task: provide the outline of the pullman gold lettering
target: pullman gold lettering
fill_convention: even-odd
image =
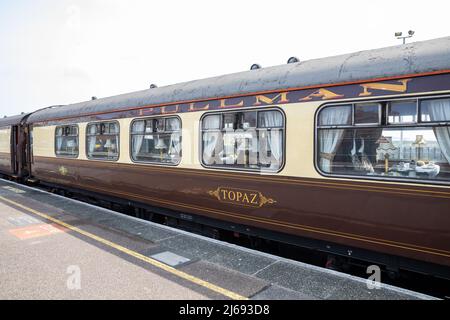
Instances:
[[[153,114],[155,108],[150,108],[146,109],[140,109],[139,111],[139,115],[142,116],[146,115]]]
[[[221,99],[220,102],[219,108],[223,108],[238,107],[243,107],[244,105],[244,101],[242,100],[237,104],[233,104],[227,105],[226,102],[227,99]]]
[[[260,105],[263,103],[268,105],[276,103],[276,100],[279,99],[278,103],[288,103],[289,101],[287,97],[288,93],[289,92],[282,92],[278,94],[273,98],[270,98],[264,95],[258,95],[254,98],[256,98],[256,101],[253,105],[255,106]]]
[[[262,207],[263,205],[276,203],[276,201],[270,198],[266,197],[260,192],[251,190],[219,187],[215,190],[211,190],[207,193],[219,200],[219,201],[239,205],[254,207]]]
[[[175,105],[175,109],[171,110],[166,110],[166,108],[170,107],[174,107],[172,106],[167,106],[169,107],[165,106],[161,107],[161,114],[167,114],[178,113],[179,111],[179,105]]]
[[[344,97],[344,95],[340,95],[333,92],[329,90],[321,88],[307,96],[307,97],[301,99],[298,101],[309,101],[313,99],[314,98],[321,98],[322,100],[331,99],[335,99]]]
[[[258,203],[256,199],[258,194],[256,193],[250,193],[238,191],[221,189],[222,193],[222,200],[228,200],[237,202],[245,204],[251,204],[258,205]]]
[[[198,111],[208,110],[209,108],[209,104],[208,104],[205,106],[201,107],[198,107],[194,104],[196,103],[190,103],[189,106],[189,112]]]
[[[400,92],[406,92],[407,90],[407,86],[408,82],[412,79],[405,79],[397,81],[401,83],[401,84],[375,83],[373,83],[362,84],[359,86],[363,87],[363,92],[358,95],[361,96],[369,96],[373,94],[367,90],[371,89],[387,91]]]
[[[256,199],[258,195],[259,194],[253,194],[251,199],[251,203],[254,204],[258,204],[257,200]]]

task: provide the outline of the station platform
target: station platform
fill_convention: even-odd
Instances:
[[[316,299],[435,299],[429,296],[384,284],[379,288],[369,289],[365,279],[252,250],[139,219],[33,188],[0,179],[0,299],[233,299],[239,300]]]

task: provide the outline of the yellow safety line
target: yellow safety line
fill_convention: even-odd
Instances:
[[[154,266],[186,280],[235,300],[248,300],[248,298],[231,291],[215,285],[176,269],[163,263],[126,248],[117,244],[102,238],[91,233],[80,229],[57,219],[11,200],[7,199],[0,195],[0,200],[6,202],[30,212],[41,217],[51,221],[68,229],[83,235],[115,249],[121,252],[125,253],[138,259],[146,262]]]

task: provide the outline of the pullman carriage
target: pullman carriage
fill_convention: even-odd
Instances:
[[[156,214],[181,225],[195,224],[289,243],[350,258],[361,259],[383,264],[394,269],[405,269],[449,277],[450,252],[450,37],[423,42],[260,69],[64,106],[34,112],[25,120],[33,137],[28,177],[42,184],[127,205],[138,215],[154,218]]]
[[[7,117],[0,119],[0,174],[6,175],[15,178],[24,176],[28,173],[27,168],[27,158],[29,158],[27,144],[27,129],[24,122],[29,114],[22,114],[17,116]]]

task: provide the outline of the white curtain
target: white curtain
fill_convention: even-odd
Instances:
[[[211,115],[205,117],[202,122],[203,128],[204,129],[220,129],[220,115]]]
[[[181,155],[181,137],[180,128],[181,130],[180,122],[178,118],[171,118],[173,119],[169,119],[169,130],[175,131],[171,133],[169,147],[169,154],[172,158],[174,162],[177,162]]]
[[[207,131],[203,133],[203,160],[205,164],[210,165],[215,164],[215,160],[214,153],[217,157],[218,151],[219,143],[221,135],[222,135],[220,131]],[[202,124],[204,130],[220,130],[220,115],[212,115],[204,118]]]
[[[181,135],[179,131],[175,132],[173,132],[170,137],[170,144],[169,151],[169,155],[173,156],[173,160],[174,159],[176,163],[180,157],[181,153]]]
[[[180,120],[177,118],[171,118],[167,120],[167,125],[166,130],[174,131],[182,129],[180,127]]]
[[[450,121],[450,99],[439,99],[437,100],[433,100],[425,101],[424,104],[428,105],[428,108],[431,121]],[[434,132],[442,153],[447,160],[450,165],[450,127],[435,127]]]
[[[61,152],[61,149],[64,137],[63,136],[59,136],[58,138],[57,136],[57,151],[60,152]]]
[[[89,136],[88,139],[88,147],[89,155],[92,155],[95,149],[96,141],[96,136]],[[93,125],[89,127],[89,134],[95,134],[96,132],[96,127],[97,126]]]
[[[140,151],[143,143],[144,137],[144,135],[145,121],[135,121],[133,125],[133,132],[136,133],[143,133],[141,134],[134,134],[132,138],[132,152],[133,158],[136,158]]]
[[[345,129],[334,129],[330,130],[326,129],[322,129],[319,131],[320,151],[320,168],[325,172],[330,173],[333,159],[338,148],[341,144]],[[332,107],[321,110],[319,125],[328,125],[347,124],[351,115],[351,108],[347,107]]]
[[[228,164],[235,164],[237,159],[236,144],[236,135],[233,129],[226,129],[225,133],[223,133],[223,144],[224,144],[223,148],[225,159],[225,163]]]
[[[269,145],[272,155],[275,160],[276,161],[271,161],[270,168],[272,169],[276,169],[280,168],[282,160],[282,130],[280,129],[272,129],[270,132],[270,136],[268,140]]]
[[[218,131],[213,132],[211,131],[209,132],[204,132],[203,135],[203,159],[205,164],[209,165],[218,164],[223,164],[220,162],[221,163],[216,163],[216,159],[218,155],[218,149],[220,138],[222,135],[222,133]]]
[[[259,115],[260,126],[267,128],[274,128],[267,132],[268,136],[267,140],[272,156],[270,163],[270,169],[278,169],[281,165],[283,154],[282,155],[283,149],[282,141],[283,133],[282,129],[275,128],[283,126],[283,118],[281,113],[277,111],[270,111],[266,112],[261,112]]]
[[[88,150],[90,155],[92,155],[94,153],[96,142],[96,136],[92,136],[88,137],[88,144],[89,150]]]
[[[277,111],[267,111],[263,112],[259,112],[259,121],[260,122],[259,126],[262,127],[266,128],[277,127],[281,127],[283,124],[283,118],[281,113]]]
[[[240,165],[258,165],[258,136],[257,132],[254,128],[250,128],[245,130],[243,129],[237,129],[236,132],[237,147],[236,148],[236,156],[237,158],[236,163]]]

